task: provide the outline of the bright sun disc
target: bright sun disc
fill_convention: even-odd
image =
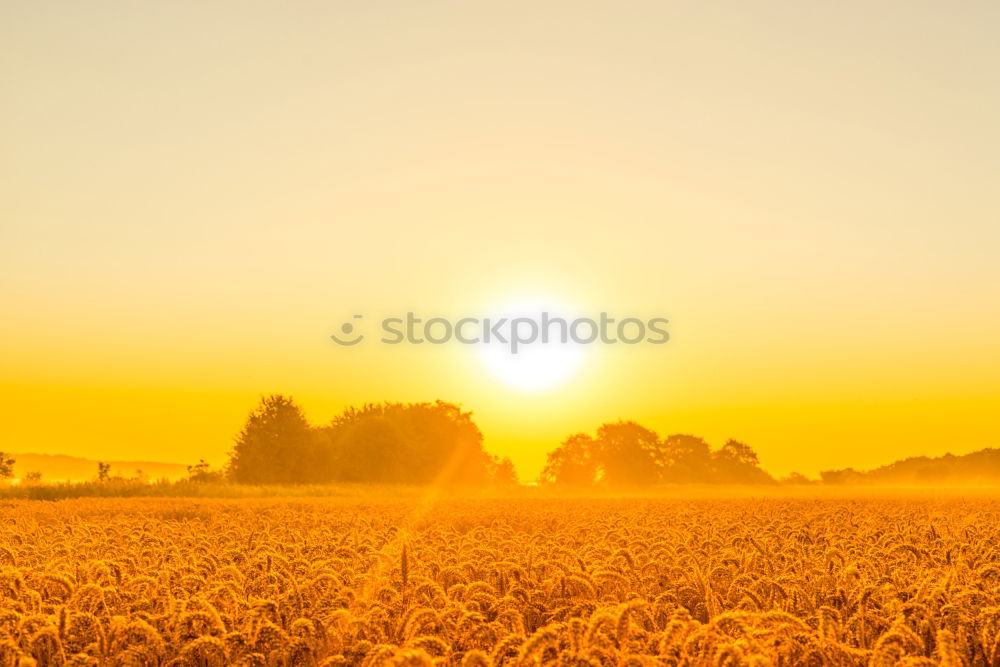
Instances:
[[[563,384],[574,374],[581,364],[584,354],[583,346],[571,341],[561,343],[559,325],[553,324],[550,328],[549,342],[543,343],[540,338],[534,342],[519,346],[517,352],[512,352],[509,342],[505,344],[495,341],[481,345],[481,358],[486,367],[495,377],[511,387],[525,391],[543,391]],[[506,317],[509,321],[517,317],[529,318],[540,324],[542,312],[547,312],[551,318],[562,318],[569,323],[574,319],[563,310],[549,307],[520,304],[501,312],[497,317]]]

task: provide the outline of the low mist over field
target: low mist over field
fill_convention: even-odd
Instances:
[[[16,453],[11,455],[15,462],[13,469],[13,478],[23,480],[31,473],[40,473],[40,482],[81,482],[95,479],[98,475],[98,461],[75,456],[44,454]],[[173,480],[183,479],[188,473],[187,466],[182,464],[145,461],[108,461],[112,473],[120,474],[129,477],[143,476],[150,480],[164,479]]]

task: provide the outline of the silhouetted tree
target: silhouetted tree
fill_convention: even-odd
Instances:
[[[582,433],[572,436],[549,453],[539,481],[550,484],[586,487],[598,483],[613,487],[650,485],[661,483],[736,483],[745,484],[774,483],[774,479],[759,467],[757,455],[749,446],[731,439],[714,453],[705,441],[693,435],[672,435],[663,440],[653,431],[633,422],[620,422],[601,425],[594,439]]]
[[[212,470],[209,464],[203,458],[196,464],[187,466],[188,478],[189,481],[199,483],[220,483],[224,481],[224,473],[220,470]]]
[[[654,432],[634,422],[620,422],[602,425],[598,430],[594,445],[599,470],[598,474],[599,480],[610,486],[626,486],[655,484],[661,480],[661,456],[659,436]]]
[[[711,457],[714,473],[714,481],[721,483],[750,484],[774,483],[774,479],[759,467],[759,459],[755,451],[744,443],[730,439],[719,450],[712,452]]]
[[[335,479],[344,481],[394,483],[486,484],[490,482],[492,460],[482,447],[482,434],[471,418],[471,414],[450,403],[438,401],[434,403],[401,404],[397,403],[371,404],[358,409],[350,408],[332,421],[325,434],[331,448],[332,465]]]
[[[111,464],[104,462],[98,462],[98,469],[97,480],[100,482],[108,482],[110,479],[110,474]]]
[[[675,434],[667,437],[663,442],[660,452],[663,471],[663,481],[674,483],[707,483],[713,481],[713,475],[711,451],[709,445],[702,439],[696,436],[681,434]]]
[[[12,477],[14,472],[15,459],[10,455],[0,451],[0,479],[6,479]]]
[[[588,434],[576,434],[571,436],[555,449],[548,453],[546,464],[540,476],[540,480],[544,483],[566,486],[579,487],[588,487],[595,483],[598,472],[598,461],[596,455],[594,441]]]
[[[494,459],[493,463],[491,476],[493,485],[500,487],[510,487],[519,485],[519,479],[514,464],[508,456],[501,459]]]
[[[540,477],[542,482],[565,486],[586,487],[599,483],[610,486],[629,486],[655,484],[661,480],[661,443],[656,433],[634,422],[621,421],[600,426],[594,439],[584,433],[573,435],[548,454],[547,461]]]
[[[946,454],[936,457],[920,456],[910,457],[870,470],[861,472],[851,469],[825,471],[820,474],[825,484],[875,484],[880,485],[909,484],[924,485],[955,484],[985,484],[994,485],[1000,482],[1000,449],[986,448],[963,455]]]
[[[367,405],[359,409],[351,407],[332,420],[325,433],[330,444],[333,458],[334,480],[350,482],[403,482],[407,476],[408,449],[415,448],[405,433],[405,429],[391,407],[380,405]]]
[[[798,472],[792,472],[788,475],[780,480],[780,484],[797,485],[809,485],[818,484],[819,481],[810,479],[803,474]]]
[[[235,445],[230,454],[229,471],[232,478],[236,483],[257,484],[291,484],[328,481],[331,475],[329,466],[324,459],[324,454],[328,451],[318,434],[311,429],[301,409],[290,397],[276,394],[262,398],[258,407],[250,413],[245,425],[237,437]]]

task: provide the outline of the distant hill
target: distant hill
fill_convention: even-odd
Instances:
[[[88,481],[97,477],[98,460],[72,456],[25,453],[19,454],[10,454],[15,459],[14,477],[18,479],[31,472],[41,472],[43,482]],[[164,478],[176,480],[187,476],[187,466],[182,464],[142,461],[119,461],[109,460],[111,467],[110,471],[112,476],[119,475],[126,477],[135,477],[139,469],[151,480]]]
[[[821,479],[826,484],[892,485],[897,484],[918,485],[974,484],[993,485],[1000,484],[1000,449],[988,448],[957,456],[949,453],[939,457],[911,457],[868,471],[858,471],[851,468],[821,472]]]

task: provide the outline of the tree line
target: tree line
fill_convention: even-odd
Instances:
[[[233,483],[251,485],[282,485],[342,483],[419,484],[514,486],[520,482],[510,459],[493,456],[484,449],[483,436],[470,413],[448,402],[371,404],[347,409],[325,424],[312,425],[292,398],[275,393],[262,398],[237,435],[226,466],[216,470],[203,460],[188,468],[188,481],[199,483]],[[731,439],[715,450],[701,437],[685,434],[663,436],[630,420],[602,424],[593,435],[578,433],[570,436],[550,452],[538,481],[541,485],[566,488],[616,488],[671,484],[774,484],[778,482],[760,467],[758,456],[749,445]],[[797,473],[779,481],[788,484],[862,485],[867,484],[1000,483],[1000,450],[987,449],[962,456],[912,457],[865,473],[851,469],[823,471],[818,482]],[[111,477],[109,464],[99,463],[95,483],[149,482],[140,470],[135,478]],[[15,459],[0,451],[0,480],[13,476]],[[38,485],[39,473],[24,473],[21,484]]]
[[[970,484],[993,485],[1000,483],[1000,449],[985,448],[963,455],[946,454],[938,457],[917,456],[904,459],[867,471],[859,471],[852,468],[824,471],[819,474],[823,484],[830,485],[960,485]]]
[[[311,426],[299,406],[289,397],[276,394],[263,398],[237,436],[225,474],[232,482],[248,484],[316,484],[344,482],[423,484],[512,485],[518,482],[511,459],[492,456],[484,450],[482,434],[467,412],[453,404],[441,401],[430,403],[383,403],[348,409],[323,426]],[[202,462],[191,473],[202,476],[210,475],[211,471]]]
[[[492,456],[483,448],[483,436],[468,412],[451,403],[383,403],[348,409],[323,426],[311,426],[298,405],[289,397],[278,394],[264,397],[237,436],[226,471],[213,471],[203,462],[190,468],[191,478],[212,482],[226,477],[234,482],[249,484],[288,484],[348,482],[423,484],[515,485],[519,482],[511,459]],[[703,439],[690,435],[671,435],[665,438],[639,424],[625,421],[601,425],[594,437],[584,434],[573,435],[549,453],[540,480],[542,484],[566,487],[618,487],[676,483],[714,483],[769,484],[776,481],[759,467],[758,455],[748,445],[731,439],[714,452]]]
[[[516,486],[519,482],[511,459],[493,456],[484,449],[482,433],[472,419],[472,414],[451,403],[381,403],[348,408],[324,425],[311,425],[292,397],[276,394],[263,397],[237,435],[226,466],[216,470],[203,460],[187,468],[191,482],[263,485],[358,483]],[[711,483],[770,484],[776,481],[759,467],[758,455],[748,445],[731,439],[714,452],[701,437],[679,434],[661,438],[657,433],[634,422],[623,421],[601,425],[595,436],[574,434],[549,453],[539,483],[550,486],[584,488],[645,486],[659,484]],[[0,453],[0,478],[12,476],[14,460]],[[97,483],[113,482],[108,464],[98,463]]]
[[[545,484],[574,487],[611,487],[644,486],[656,484],[720,483],[731,484],[772,484],[776,481],[759,466],[758,456],[751,447],[735,440],[729,440],[714,452],[703,439],[694,435],[676,434],[661,438],[657,433],[634,422],[621,421],[600,426],[595,437],[585,434],[573,434],[549,454],[540,481]]]

